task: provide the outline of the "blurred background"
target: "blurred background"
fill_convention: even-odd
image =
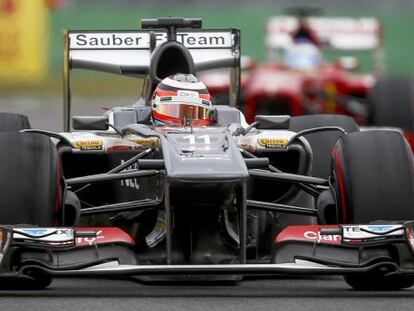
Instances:
[[[308,0],[156,0],[149,1],[130,0],[0,0],[0,111],[15,111],[31,115],[35,126],[41,126],[52,129],[60,129],[61,125],[62,35],[62,29],[137,29],[141,18],[169,16],[199,17],[203,18],[205,28],[222,28],[235,27],[241,29],[242,43],[242,54],[251,56],[260,62],[266,60],[266,51],[264,43],[266,22],[270,16],[281,14],[286,7],[310,4]],[[382,24],[385,68],[385,74],[413,75],[414,71],[414,0],[314,0],[311,5],[321,7],[325,16],[373,16],[379,18]],[[85,107],[110,106],[116,104],[129,104],[137,96],[139,84],[134,79],[113,76],[100,73],[80,72],[73,75],[74,84],[73,89],[75,105]],[[39,116],[47,112],[57,116],[45,124]]]

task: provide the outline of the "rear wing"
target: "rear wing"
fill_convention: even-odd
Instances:
[[[189,61],[192,71],[197,72],[202,70],[227,67],[231,68],[230,75],[231,86],[230,93],[231,103],[235,106],[238,99],[240,84],[240,32],[236,29],[182,29],[178,30],[175,28],[201,28],[201,20],[176,18],[162,18],[151,20],[143,20],[142,28],[159,28],[127,31],[64,31],[64,131],[70,131],[70,70],[75,69],[86,69],[136,77],[146,80],[144,85],[150,85],[160,79],[150,68],[158,65],[154,63],[160,58],[156,51],[167,43],[174,42],[178,43],[180,49],[184,49],[185,54],[189,52]],[[151,87],[144,87],[142,96],[147,98]],[[171,67],[175,66],[176,60],[171,58]]]
[[[343,51],[373,51],[374,57],[374,66],[379,70],[382,66],[383,57],[382,52],[381,27],[379,20],[371,17],[350,18],[346,17],[313,17],[299,18],[291,16],[279,16],[272,17],[268,20],[266,32],[266,46],[270,52],[280,49],[286,49],[292,42],[292,35],[298,28],[301,22],[305,22],[306,24],[315,35],[322,47]]]
[[[68,31],[66,38],[68,42],[70,69],[76,68],[94,70],[124,75],[141,76],[148,75],[152,51],[161,44],[167,42],[167,32],[159,32],[142,30],[140,31]],[[239,49],[235,42],[237,31],[233,29],[229,30],[190,30],[176,32],[176,41],[182,44],[188,49],[193,58],[196,70],[210,69],[220,67],[233,67],[237,66],[237,59],[234,54]],[[151,47],[150,38],[153,34],[155,41],[155,46]]]

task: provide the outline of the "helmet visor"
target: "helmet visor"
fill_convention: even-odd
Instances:
[[[210,110],[208,106],[192,104],[188,103],[180,102],[170,102],[166,103],[160,103],[153,109],[158,113],[164,116],[177,119],[190,121],[195,120],[204,120],[209,119],[210,115]]]

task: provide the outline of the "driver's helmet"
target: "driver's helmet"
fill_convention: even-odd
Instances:
[[[311,71],[317,69],[322,63],[322,56],[320,51],[318,47],[306,40],[299,40],[286,49],[283,60],[283,63],[287,68],[296,70]]]
[[[152,96],[151,102],[152,116],[154,125],[191,126],[205,126],[211,124],[211,107],[212,109],[211,97],[205,85],[192,74],[183,74],[179,73],[168,77],[162,80],[157,86]]]

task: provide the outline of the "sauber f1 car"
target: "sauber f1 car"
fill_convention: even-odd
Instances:
[[[186,119],[181,126],[158,126],[153,124],[149,104],[152,92],[164,78],[177,73],[194,74],[203,69],[230,67],[232,84],[230,98],[237,102],[240,77],[239,31],[235,29],[203,30],[199,19],[161,18],[142,20],[142,31],[65,31],[64,92],[64,133],[58,133],[30,128],[27,117],[16,114],[1,114],[0,153],[0,220],[0,283],[20,288],[45,288],[55,277],[133,277],[149,280],[240,280],[247,275],[344,275],[346,282],[356,289],[403,289],[414,284],[414,192],[412,155],[405,139],[397,130],[375,130],[362,132],[350,117],[335,115],[316,115],[299,117],[259,115],[249,125],[239,110],[231,106],[213,105],[210,110],[212,125],[195,127]],[[128,107],[114,107],[100,116],[71,116],[70,71],[80,68],[134,76],[144,81],[139,101]]]
[[[414,146],[414,121],[412,79],[405,77],[384,77],[384,53],[382,47],[382,29],[379,21],[371,17],[361,17],[357,18],[308,16],[316,13],[308,8],[290,9],[291,15],[277,16],[270,18],[266,26],[266,36],[265,40],[269,58],[267,63],[255,65],[251,60],[246,64],[242,81],[243,101],[238,104],[244,112],[248,122],[252,122],[256,114],[280,114],[299,115],[325,113],[350,115],[362,126],[383,126],[399,128],[403,130],[411,145]],[[229,84],[223,73],[208,71],[200,77],[221,102],[227,102],[226,91]],[[365,65],[373,68],[370,73],[358,73],[359,61],[352,55],[365,56],[371,60]],[[333,63],[323,59],[323,54],[344,54]]]

